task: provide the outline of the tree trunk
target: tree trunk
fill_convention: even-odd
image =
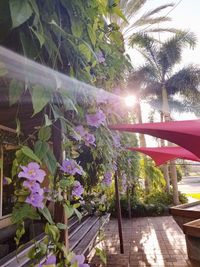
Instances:
[[[137,110],[136,112],[137,116],[137,122],[139,123],[143,123],[142,119],[142,115],[140,103],[139,101],[137,104],[137,108],[136,106]],[[140,147],[146,147],[146,142],[144,134],[139,134]]]
[[[137,110],[136,112],[137,116],[137,119],[138,123],[142,123],[143,122],[142,119],[142,115],[140,103],[138,100],[137,107],[136,106]],[[144,179],[145,179],[145,193],[148,194],[149,194],[150,190],[150,184],[149,177],[146,175]],[[139,134],[139,139],[140,147],[146,147],[146,140],[144,134]],[[145,156],[144,155],[144,160],[146,160]]]
[[[171,179],[173,190],[173,199],[174,205],[178,205],[179,203],[178,189],[177,178],[177,173],[176,168],[175,161],[170,161],[170,169]],[[167,92],[164,86],[163,86],[162,90],[162,94],[163,108],[164,121],[169,121],[171,120],[170,116],[169,109],[168,99]],[[169,146],[173,146],[172,145],[169,141],[168,144]]]
[[[173,190],[173,201],[174,205],[178,205],[179,203],[178,187],[177,180],[177,174],[176,165],[173,163],[175,163],[174,161],[170,161],[170,168],[171,178],[173,179],[171,179]]]
[[[162,169],[165,181],[166,181],[166,190],[169,195],[170,191],[170,179],[168,165],[166,164],[165,163],[162,167]],[[160,143],[161,147],[164,147],[165,145],[165,141],[162,139],[160,139]],[[163,113],[159,114],[161,115],[161,122],[163,122]]]

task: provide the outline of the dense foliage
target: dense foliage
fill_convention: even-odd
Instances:
[[[52,260],[54,264],[57,257],[57,266],[78,266],[83,263],[83,259],[79,260],[66,250],[60,238],[61,232],[67,228],[65,221],[57,221],[52,212],[49,203],[62,204],[64,211],[68,218],[74,214],[81,218],[80,210],[84,208],[90,210],[105,211],[107,202],[105,196],[116,169],[121,177],[121,191],[127,187],[126,174],[129,180],[134,178],[136,170],[135,156],[130,157],[128,164],[124,170],[124,163],[128,161],[128,155],[122,150],[119,134],[112,134],[106,125],[117,120],[126,120],[126,113],[119,115],[121,102],[106,96],[103,90],[96,91],[94,95],[88,95],[87,90],[79,94],[67,85],[60,88],[56,81],[55,86],[46,87],[38,81],[31,81],[28,76],[24,82],[9,78],[13,74],[8,72],[5,65],[1,63],[1,91],[9,105],[17,110],[23,103],[25,96],[32,110],[30,121],[37,117],[41,118],[29,132],[24,132],[23,124],[19,117],[15,117],[18,136],[23,135],[23,139],[19,143],[19,147],[13,164],[12,175],[12,182],[15,186],[15,205],[12,216],[12,220],[18,227],[15,240],[18,247],[21,243],[21,239],[25,233],[25,220],[30,219],[34,221],[39,219],[46,220],[45,232],[47,236],[43,241],[35,245],[29,254],[30,258],[39,263],[43,258],[42,265],[48,264]],[[115,13],[124,19],[123,14],[113,1],[65,1],[51,0],[43,2],[34,0],[23,1],[1,1],[4,12],[0,14],[0,25],[5,30],[1,32],[0,44],[18,53],[70,76],[105,89],[109,91],[117,90],[118,86],[122,87],[131,66],[128,58],[125,54],[123,38],[116,23],[106,23],[105,17]],[[55,137],[52,133],[57,128],[57,140],[62,130],[62,147],[65,152],[63,160],[53,153],[51,144]],[[48,253],[53,254],[54,259],[49,259]],[[88,85],[78,84],[86,89]],[[91,210],[90,205],[95,205]],[[136,138],[132,137],[134,143]]]

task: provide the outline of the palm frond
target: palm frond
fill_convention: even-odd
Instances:
[[[158,13],[161,11],[163,11],[165,9],[169,7],[173,7],[175,5],[172,3],[168,4],[166,4],[158,7],[144,14],[143,17],[149,17]]]
[[[118,6],[126,18],[128,22],[129,21],[133,18],[132,17],[136,16],[137,13],[143,6],[147,1],[148,0],[120,0],[118,4]],[[112,22],[114,22],[119,25],[120,25],[120,29],[125,29],[123,28],[127,27],[127,22],[123,20],[118,16],[116,15],[112,15]]]
[[[122,10],[127,19],[128,20],[129,20],[134,16],[136,15],[139,10],[141,10],[141,9],[147,1],[148,0],[120,0],[119,5],[119,6]]]
[[[179,101],[169,97],[168,100],[168,101],[170,112],[176,112],[180,113],[187,112],[196,112],[196,108],[194,108],[193,104],[192,106],[190,101],[189,103],[185,97],[184,99]],[[149,103],[152,108],[158,111],[162,111],[162,102],[161,98],[157,97],[158,98],[151,98],[148,103]],[[200,107],[199,108],[200,110]]]
[[[192,32],[186,31],[181,31],[181,32],[177,34],[177,38],[180,43],[184,46],[185,46],[189,45],[191,47],[189,48],[193,48],[195,47],[197,43],[197,39],[196,35]]]
[[[156,69],[150,64],[145,64],[136,70],[130,75],[128,83],[128,88],[132,90],[134,90],[134,94],[135,92],[140,95],[138,97],[142,98],[142,99],[150,96],[154,96],[155,94],[159,94],[160,91],[161,93],[161,86],[162,86],[157,80],[157,74],[158,76]]]
[[[180,30],[175,28],[150,28],[146,30],[145,31],[145,32],[152,33],[161,32],[166,33],[164,32],[175,33],[176,34],[180,32]]]
[[[139,52],[143,55],[148,63],[146,64],[150,64],[149,63],[155,68],[156,68],[159,74],[160,80],[161,78],[161,74],[159,68],[158,60],[159,46],[158,47],[159,41],[156,39],[143,32],[140,33],[135,34],[130,38],[130,42],[129,45],[133,47],[136,46],[139,48]]]
[[[152,18],[146,17],[148,18],[144,17],[146,18],[140,18],[132,24],[129,28],[129,30],[134,28],[136,27],[140,27],[145,25],[149,25],[152,24],[150,25],[156,24],[162,22],[171,21],[171,18],[163,16],[159,16],[161,17]]]
[[[196,97],[197,94],[200,94],[199,92],[200,78],[200,68],[197,66],[193,65],[189,65],[189,66],[183,68],[177,72],[170,78],[167,80],[166,84],[166,88],[168,92],[168,94],[174,94],[178,92],[182,94],[183,95],[188,95],[186,96],[192,95]]]
[[[166,41],[164,43],[162,46],[158,55],[160,67],[161,65],[163,72],[164,76],[166,72],[170,71],[171,68],[176,64],[180,62],[181,60],[182,50],[187,46],[193,47],[196,43],[196,37],[193,33],[185,31],[180,31],[172,37]]]
[[[147,33],[141,32],[136,33],[132,34],[132,35],[129,39],[129,46],[133,47],[136,46],[141,47],[139,48],[150,47],[154,44],[155,40],[152,36],[145,34]]]

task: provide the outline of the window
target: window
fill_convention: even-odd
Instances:
[[[11,178],[12,166],[13,161],[15,157],[16,147],[9,145],[5,145],[7,146],[1,146],[0,149],[0,164],[1,170],[0,197],[0,218],[4,217],[10,214],[12,211],[14,200],[14,187],[12,183],[10,184],[9,185],[6,178]]]

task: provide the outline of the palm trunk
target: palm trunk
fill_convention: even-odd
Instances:
[[[142,115],[140,103],[138,100],[137,109],[137,113],[136,111],[137,117],[137,119],[138,123],[142,123],[143,122],[142,119]],[[148,194],[149,194],[150,190],[150,184],[149,177],[147,176],[145,176],[145,193]],[[146,147],[146,140],[144,135],[143,134],[139,134],[140,147]],[[146,160],[146,158],[143,159]]]
[[[174,205],[178,205],[179,203],[178,187],[177,180],[177,173],[176,168],[175,161],[170,161],[170,169],[171,179],[173,190],[173,201]],[[164,86],[162,89],[162,93],[163,109],[164,121],[169,121],[170,119],[169,107],[168,100],[167,92]],[[172,145],[169,141],[168,144],[169,146]]]
[[[137,105],[137,110],[136,115],[137,113],[137,119],[138,123],[143,123],[142,119],[142,115],[140,103],[139,101]],[[146,142],[144,134],[139,134],[140,147],[146,147]]]
[[[169,195],[170,191],[170,179],[168,165],[166,164],[165,163],[162,167],[162,169],[165,181],[166,181],[166,190]],[[160,142],[161,147],[164,147],[165,145],[165,143],[163,139],[161,139]],[[163,122],[163,113],[161,113],[161,122]]]

